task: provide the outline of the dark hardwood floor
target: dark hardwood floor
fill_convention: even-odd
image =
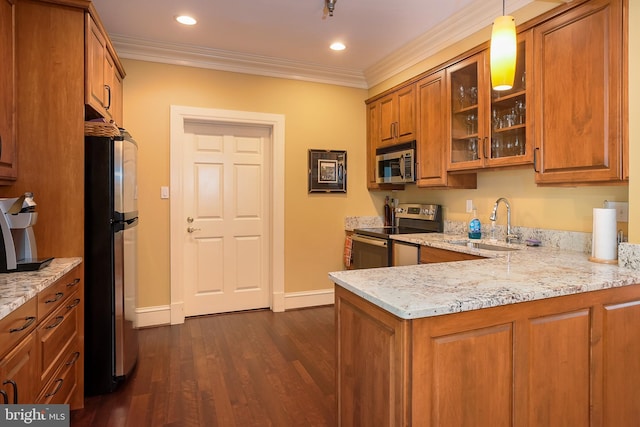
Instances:
[[[139,330],[140,347],[138,364],[131,378],[112,394],[86,398],[84,409],[71,412],[71,427],[160,426],[283,426],[332,426],[336,425],[335,394],[335,346],[333,306],[278,312],[264,310],[188,318],[183,325],[166,326]]]

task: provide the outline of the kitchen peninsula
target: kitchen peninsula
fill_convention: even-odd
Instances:
[[[460,245],[450,236],[439,234],[397,236],[398,240],[487,257],[479,260],[336,272],[329,275],[335,283],[337,356],[337,391],[339,425],[501,426],[506,425],[524,426],[561,425],[622,426],[633,425],[640,417],[637,401],[640,388],[640,272],[615,265],[589,262],[587,253],[511,244],[512,251],[489,251]]]

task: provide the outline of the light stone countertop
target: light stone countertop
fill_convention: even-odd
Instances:
[[[466,236],[434,233],[398,235],[391,237],[396,240],[488,257],[486,259],[382,268],[331,272],[328,277],[338,285],[403,319],[411,319],[441,315],[510,304],[640,283],[640,271],[611,264],[590,262],[588,253],[544,247],[529,247],[519,244],[508,245],[483,239],[479,242],[516,248],[513,252],[490,251],[451,244],[450,241],[468,240]]]
[[[25,272],[0,273],[0,319],[5,317],[30,299],[62,277],[76,266],[80,264],[83,258],[54,258],[49,265],[37,271]]]

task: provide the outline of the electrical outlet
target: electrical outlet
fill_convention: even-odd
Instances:
[[[471,200],[466,200],[466,212],[468,213],[472,212],[473,208],[473,201]]]
[[[605,203],[605,207],[613,209],[616,209],[616,222],[628,222],[628,202],[612,202],[608,201]]]

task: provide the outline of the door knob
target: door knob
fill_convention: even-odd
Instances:
[[[189,233],[193,233],[195,231],[199,231],[202,229],[198,228],[188,227],[187,230]]]
[[[187,219],[186,219],[189,224],[193,223],[194,219],[191,217],[187,217]]]

